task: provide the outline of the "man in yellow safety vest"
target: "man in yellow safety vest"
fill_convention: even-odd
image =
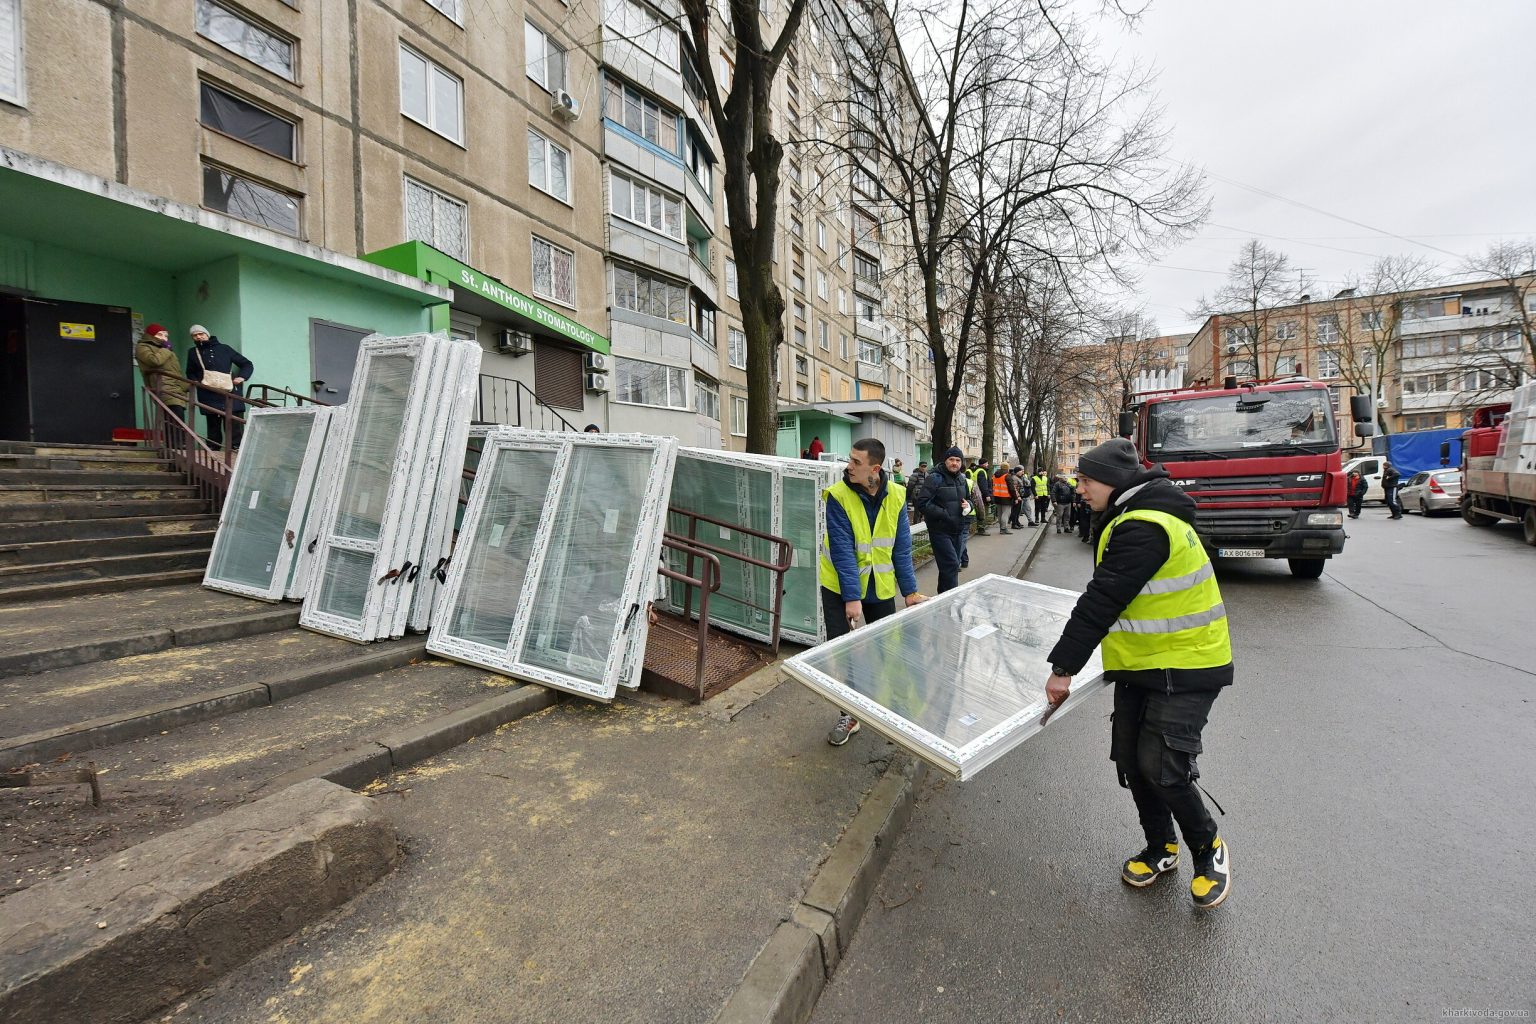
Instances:
[[[891,482],[882,467],[886,453],[882,441],[867,437],[852,444],[843,480],[824,491],[826,524],[825,541],[819,560],[820,597],[829,641],[847,633],[862,621],[871,622],[895,613],[898,591],[908,607],[921,601],[912,560],[911,534],[906,516],[906,489]],[[861,726],[851,714],[841,714],[827,740],[834,746],[844,745]]]
[[[1114,685],[1111,751],[1122,785],[1131,791],[1146,839],[1146,849],[1123,862],[1121,878],[1138,889],[1177,869],[1180,858],[1174,822],[1195,858],[1191,893],[1197,908],[1210,909],[1224,902],[1231,889],[1230,853],[1196,787],[1203,729],[1217,694],[1233,681],[1233,662],[1225,608],[1209,558],[1193,527],[1195,504],[1159,467],[1144,469],[1130,440],[1116,438],[1081,455],[1078,489],[1103,524],[1096,538],[1096,570],[1050,655],[1051,672],[1046,695],[1051,704],[1059,704],[1096,646],[1101,646],[1104,669]]]

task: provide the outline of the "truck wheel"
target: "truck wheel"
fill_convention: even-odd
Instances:
[[[1526,542],[1532,546],[1536,546],[1536,506],[1528,506],[1522,518],[1523,535]]]
[[[1465,522],[1476,527],[1488,527],[1493,525],[1498,521],[1494,518],[1478,513],[1470,497],[1463,497],[1460,507],[1461,515]]]
[[[1318,579],[1322,574],[1326,563],[1326,559],[1289,558],[1288,563],[1293,576],[1299,579]]]

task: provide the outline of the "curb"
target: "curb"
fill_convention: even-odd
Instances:
[[[176,646],[188,646],[273,632],[298,625],[299,610],[295,607],[283,607],[221,620],[176,627],[163,627],[95,643],[86,643],[0,656],[0,675],[17,676],[34,674],[49,670],[162,651]]]
[[[535,684],[522,684],[511,691],[407,729],[370,741],[364,746],[352,749],[271,780],[265,788],[275,790],[310,779],[316,778],[354,789],[396,770],[403,769],[507,724],[554,705],[559,699],[557,692]]]
[[[0,769],[34,763],[67,754],[109,746],[243,710],[268,705],[341,681],[406,665],[425,654],[425,639],[416,639],[366,656],[320,667],[297,670],[261,683],[241,684],[36,733],[14,737],[0,743]]]
[[[1030,531],[1033,535],[1027,547],[1021,554],[1008,574],[1015,578],[1022,579],[1032,563],[1047,531],[1042,527],[1036,527]]]
[[[925,765],[903,755],[888,767],[811,881],[804,896],[756,955],[739,985],[715,1019],[715,1024],[803,1024],[809,1017],[827,981],[849,945],[899,837],[910,818]]]

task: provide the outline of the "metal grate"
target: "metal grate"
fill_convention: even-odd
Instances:
[[[711,630],[706,645],[702,696],[695,688],[698,647],[698,625],[679,616],[658,611],[658,620],[651,628],[646,647],[642,688],[689,701],[707,699],[724,691],[769,661],[767,652],[747,640]]]

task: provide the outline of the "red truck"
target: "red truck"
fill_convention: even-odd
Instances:
[[[1294,577],[1318,579],[1328,558],[1342,551],[1345,539],[1342,510],[1348,499],[1331,393],[1326,385],[1301,378],[1241,384],[1229,376],[1219,387],[1194,387],[1142,393],[1120,419],[1120,434],[1134,439],[1143,461],[1149,465],[1159,462],[1196,502],[1196,530],[1213,558],[1286,558]],[[1358,395],[1350,400],[1358,436],[1372,433],[1370,399]]]
[[[1474,411],[1472,427],[1462,435],[1463,492],[1460,507],[1463,520],[1474,526],[1488,526],[1500,521],[1520,522],[1526,543],[1536,545],[1536,382],[1517,388],[1511,402],[1487,406]]]

